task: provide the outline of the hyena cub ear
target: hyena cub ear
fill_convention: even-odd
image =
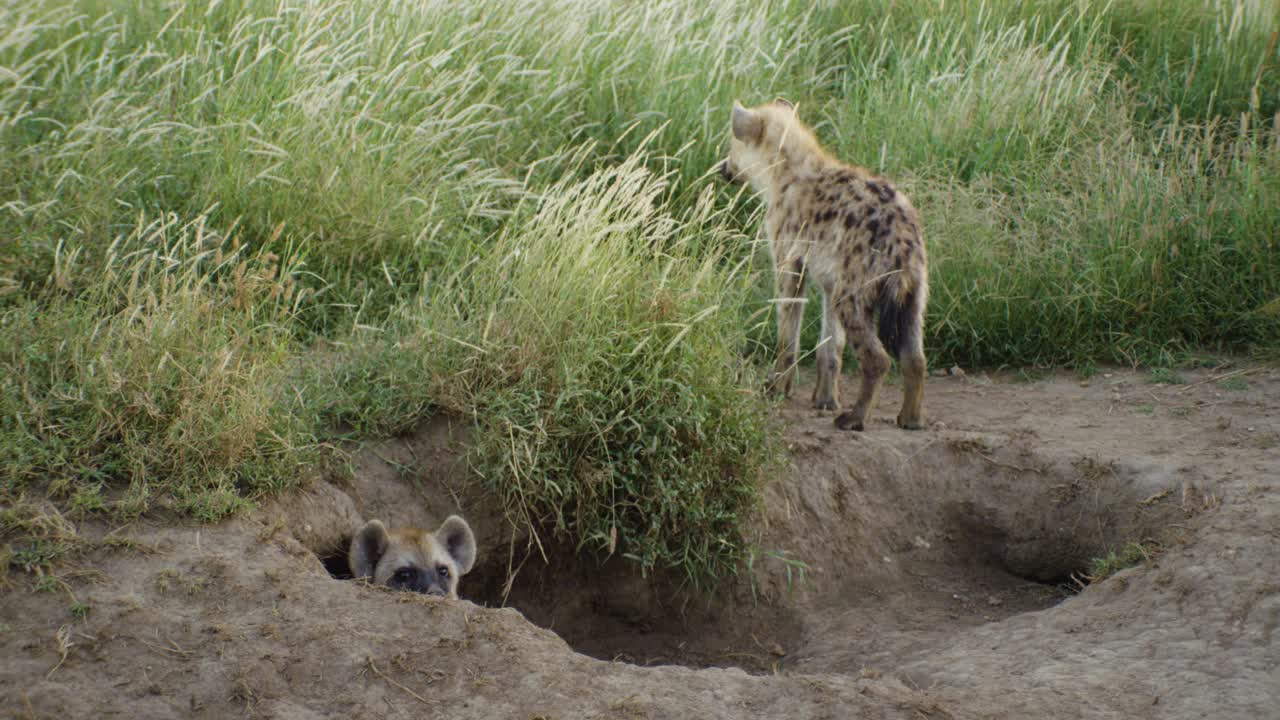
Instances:
[[[376,519],[368,522],[353,536],[350,547],[348,557],[350,571],[355,578],[372,578],[379,560],[386,552],[390,543],[389,535],[384,525]]]
[[[436,542],[446,551],[456,564],[459,575],[464,575],[472,570],[476,557],[476,542],[472,530],[464,519],[456,515],[451,515],[442,524],[435,534]]]
[[[764,118],[757,113],[742,106],[739,102],[735,100],[732,112],[732,129],[733,135],[737,140],[747,143],[755,143],[759,141],[763,133],[764,125]]]
[[[796,109],[793,103],[786,99],[781,97],[779,97],[774,100],[774,104],[776,104],[791,110]]]

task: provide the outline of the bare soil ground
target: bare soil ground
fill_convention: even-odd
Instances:
[[[116,532],[64,573],[64,591],[39,593],[28,578],[12,574],[0,600],[0,717],[779,718],[1263,718],[1280,713],[1280,551],[1280,370],[1254,368],[1183,373],[1185,384],[1155,385],[1145,373],[1114,370],[1086,380],[1065,375],[1036,380],[986,374],[930,378],[930,430],[908,433],[891,426],[897,389],[886,388],[875,422],[862,434],[840,433],[800,395],[782,410],[791,467],[770,482],[756,529],[757,556],[739,579],[712,599],[674,591],[667,577],[638,578],[616,560],[598,566],[570,561],[565,550],[519,536],[467,481],[459,455],[468,433],[445,419],[363,451],[352,483],[321,481],[237,520],[213,526],[140,523]],[[466,600],[453,602],[382,590],[330,577],[320,559],[366,518],[430,526],[458,510],[478,529],[482,563],[460,586]],[[1146,542],[1151,558],[1080,590],[1090,559],[1131,542]],[[108,530],[85,521],[77,529],[89,541],[101,541]],[[73,599],[89,609],[83,618],[69,611]]]

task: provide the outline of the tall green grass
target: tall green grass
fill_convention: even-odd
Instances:
[[[440,410],[473,416],[480,430],[472,465],[518,520],[589,548],[683,569],[695,581],[724,573],[742,549],[737,526],[774,451],[755,375],[773,335],[756,203],[708,175],[723,152],[729,103],[788,96],[837,155],[893,176],[921,209],[930,245],[932,294],[926,346],[934,363],[1018,364],[1163,363],[1188,350],[1275,351],[1280,345],[1280,52],[1280,9],[1254,0],[1119,3],[908,0],[602,3],[581,0],[311,3],[292,0],[136,4],[101,0],[0,0],[0,489],[7,500],[53,498],[65,508],[130,515],[162,507],[213,519],[304,476],[335,427],[360,437],[401,431]]]
[[[59,248],[50,291],[39,301],[14,303],[0,318],[0,497],[17,503],[31,491],[67,501],[70,508],[81,512],[104,511],[125,519],[162,507],[214,521],[244,506],[248,498],[295,484],[318,462],[313,423],[296,411],[286,382],[294,349],[287,322],[307,295],[293,280],[297,267],[269,252],[251,251],[231,237],[207,230],[202,220],[186,223],[164,217],[139,220],[135,231],[108,244],[101,265],[82,267],[80,252]]]
[[[423,298],[378,332],[365,332],[347,340],[353,352],[342,356],[312,385],[329,388],[337,403],[323,407],[333,421],[384,432],[410,427],[430,412],[447,411],[474,419],[473,468],[514,517],[531,527],[604,553],[621,553],[647,567],[679,568],[698,584],[727,574],[745,550],[740,523],[753,510],[760,474],[773,460],[762,375],[743,358],[743,329],[756,280],[741,261],[728,259],[741,237],[731,232],[711,193],[679,217],[668,214],[666,199],[679,189],[645,167],[646,156],[637,153],[617,166],[603,167],[580,181],[563,180],[515,210],[512,220],[491,244],[454,273],[431,284]],[[367,415],[368,402],[351,403],[337,390],[370,369],[375,375],[360,384],[406,398],[431,398],[431,406],[401,402],[391,414]]]

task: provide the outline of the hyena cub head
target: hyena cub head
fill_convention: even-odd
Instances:
[[[471,528],[461,517],[454,515],[446,519],[434,534],[418,528],[403,528],[388,530],[379,520],[370,520],[352,538],[348,556],[351,571],[355,578],[368,578],[374,583],[397,589],[456,598],[458,579],[472,569],[476,554],[476,544]]]
[[[801,123],[793,105],[785,100],[779,99],[754,108],[745,108],[736,100],[732,109],[730,146],[728,157],[719,167],[722,177],[732,182],[748,182],[759,191],[767,191],[773,173],[803,162],[821,151],[811,131]]]

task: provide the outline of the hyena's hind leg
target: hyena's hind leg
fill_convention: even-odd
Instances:
[[[923,322],[924,312],[917,294],[913,294],[911,300],[904,309],[899,328],[899,339],[898,357],[903,377],[904,389],[903,405],[897,418],[897,424],[900,428],[912,430],[922,429],[925,425],[925,415],[923,407],[924,391],[924,383],[927,369],[923,346]]]
[[[788,260],[780,258],[775,268],[777,328],[777,351],[775,367],[770,380],[768,389],[771,395],[790,396],[794,382],[799,349],[800,329],[805,305],[804,296],[806,273],[802,259],[796,258]]]
[[[853,297],[839,301],[838,313],[843,323],[848,338],[859,358],[861,380],[857,399],[852,407],[835,419],[835,426],[842,430],[863,431],[868,414],[875,405],[880,385],[889,368],[891,361],[875,331],[875,327],[870,310],[856,302]]]
[[[813,398],[814,407],[820,410],[836,410],[839,406],[839,383],[846,337],[844,326],[836,314],[834,287],[823,287],[822,326],[821,338],[817,352],[817,382],[815,386]]]

